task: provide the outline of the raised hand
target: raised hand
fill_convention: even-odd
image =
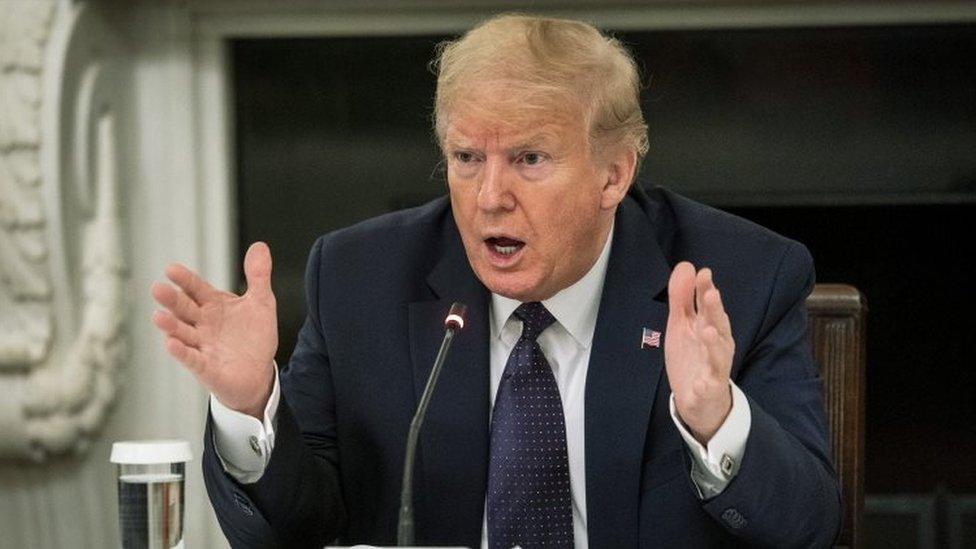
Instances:
[[[266,244],[259,242],[250,245],[243,263],[248,290],[241,296],[216,289],[196,274],[180,264],[170,264],[165,273],[173,284],[154,283],[151,290],[153,297],[164,309],[153,313],[153,321],[164,334],[166,351],[190,370],[205,388],[217,397],[225,406],[261,419],[274,382],[273,359],[278,343],[276,304],[270,281],[272,262],[270,251]]]
[[[689,262],[681,262],[673,269],[668,286],[670,308],[664,347],[666,369],[679,417],[698,441],[705,445],[720,427],[731,409],[732,400],[729,382],[734,346],[729,319],[724,309],[719,291],[713,283],[711,270],[706,268],[699,271]]]

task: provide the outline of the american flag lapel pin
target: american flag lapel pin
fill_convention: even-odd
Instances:
[[[661,332],[649,329],[651,328],[644,327],[642,332],[641,345],[641,349],[650,348],[659,348],[660,344]]]

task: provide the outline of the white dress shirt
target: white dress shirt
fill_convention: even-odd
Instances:
[[[542,303],[557,320],[536,339],[552,368],[564,410],[572,501],[575,547],[588,548],[586,521],[584,403],[586,376],[604,281],[608,265],[612,238],[608,238],[597,261],[581,279]],[[225,470],[238,481],[244,483],[255,483],[263,473],[274,445],[274,420],[280,396],[279,382],[277,378],[262,421],[229,409],[211,395],[211,411],[214,423],[215,448]],[[727,419],[705,447],[695,440],[678,418],[672,393],[670,397],[671,416],[692,457],[691,477],[702,498],[709,498],[721,493],[738,471],[751,424],[751,414],[747,400],[739,388],[731,383],[732,407]],[[507,360],[521,334],[521,321],[512,314],[520,302],[492,293],[490,309],[490,400],[493,404]],[[482,547],[487,547],[486,514],[482,536]]]

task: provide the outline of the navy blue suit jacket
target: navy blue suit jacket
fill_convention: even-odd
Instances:
[[[598,316],[585,391],[585,440],[587,528],[591,548],[764,546],[815,547],[830,545],[840,528],[840,497],[829,456],[820,381],[806,339],[805,300],[813,285],[813,263],[805,247],[741,219],[656,188],[647,192],[634,188],[617,210],[611,255]],[[443,333],[443,319],[453,300],[466,302],[469,313],[438,383],[420,439],[415,494],[417,545],[480,545],[489,452],[489,293],[470,269],[446,197],[418,208],[382,216],[320,238],[311,252],[306,277],[308,313],[290,364],[280,372],[282,398],[278,413],[274,451],[263,477],[256,484],[240,485],[224,472],[215,453],[208,421],[204,465],[206,485],[221,526],[234,547],[320,547],[328,543],[394,544],[404,448],[409,424]],[[661,349],[640,349],[643,326],[664,332],[668,313],[666,286],[672,266],[683,259],[712,270],[731,321],[736,348],[731,376],[750,400],[752,424],[739,473],[719,496],[702,501],[690,478],[690,456],[668,413],[669,387]]]

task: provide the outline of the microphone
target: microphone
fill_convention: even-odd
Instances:
[[[412,420],[410,424],[404,461],[399,518],[398,523],[398,546],[410,546],[414,545],[413,488],[412,481],[416,450],[420,430],[423,423],[430,400],[439,375],[454,337],[464,326],[466,306],[462,303],[456,301],[452,305],[444,322],[445,334],[432,369]]]

